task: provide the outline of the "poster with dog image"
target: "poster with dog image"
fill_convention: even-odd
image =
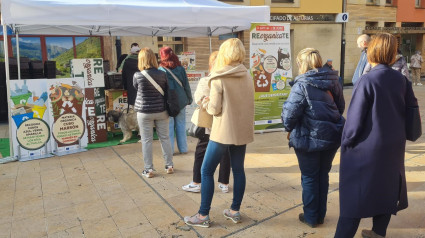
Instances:
[[[51,157],[52,148],[50,141],[50,118],[49,116],[50,110],[46,110],[50,102],[48,95],[47,81],[43,79],[33,79],[29,80],[13,80],[10,82],[11,86],[11,95],[9,105],[11,107],[12,129],[12,145],[14,157],[20,161],[24,161],[49,157]]]
[[[255,90],[255,130],[268,130],[282,128],[281,115],[282,105],[289,95],[290,89],[289,83],[292,79],[292,55],[290,49],[290,24],[284,23],[252,23],[250,31],[250,72],[253,78],[253,82]]]
[[[86,125],[86,116],[84,90],[84,78],[65,78],[63,79],[53,79],[48,81],[48,95],[50,99],[50,117],[52,140],[53,153],[57,155],[62,155],[84,151],[88,141]]]

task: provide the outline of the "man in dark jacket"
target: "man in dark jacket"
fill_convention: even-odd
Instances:
[[[129,105],[133,106],[135,102],[136,98],[137,92],[136,88],[134,88],[133,83],[133,77],[135,73],[139,71],[138,66],[138,54],[140,50],[140,48],[135,46],[131,49],[131,53],[130,55],[124,62],[122,70],[122,74],[123,86],[125,90],[127,90],[128,105]]]

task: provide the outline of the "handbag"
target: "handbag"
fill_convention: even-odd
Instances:
[[[191,123],[191,125],[187,131],[187,134],[192,137],[196,138],[201,139],[206,135],[205,132],[205,128],[201,127],[198,126],[193,123]]]
[[[175,117],[179,114],[180,110],[178,96],[176,90],[172,89],[169,88],[166,95],[165,94],[163,90],[153,79],[145,70],[141,71],[141,72],[148,80],[159,92],[162,95],[167,97],[165,98],[166,104],[166,109],[170,117]]]
[[[198,107],[199,108],[196,108],[192,116],[191,121],[194,124],[200,127],[209,128],[211,128],[212,127],[213,117],[212,115],[208,114],[206,110]]]
[[[406,106],[405,125],[406,139],[410,141],[416,141],[422,134],[421,120],[419,107],[417,103],[417,100],[414,94],[411,82],[406,78],[406,88],[405,100],[406,104],[410,103],[408,102],[413,102],[412,105],[407,105]]]

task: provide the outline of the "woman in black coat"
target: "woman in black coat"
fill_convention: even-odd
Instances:
[[[297,61],[300,75],[296,77],[289,96],[283,106],[282,117],[283,125],[286,131],[290,132],[289,139],[289,146],[294,147],[298,160],[301,173],[301,182],[303,190],[302,195],[304,213],[299,214],[299,220],[311,227],[315,227],[318,224],[323,224],[327,208],[327,197],[329,185],[329,172],[332,166],[332,162],[341,142],[341,136],[345,120],[342,116],[345,107],[345,103],[342,92],[342,88],[339,82],[338,72],[322,66],[322,60],[318,51],[312,48],[307,48],[300,51],[297,57]]]
[[[410,84],[400,72],[394,70],[390,67],[396,59],[397,40],[392,34],[385,33],[376,35],[369,45],[367,54],[368,60],[372,67],[371,71],[360,78],[354,88],[352,99],[347,114],[347,119],[342,137],[340,171],[340,214],[335,237],[340,238],[354,237],[356,233],[361,218],[373,217],[373,230],[362,230],[362,237],[385,237],[387,228],[392,214],[407,207],[407,194],[405,176],[404,159],[406,138],[405,129],[405,114],[406,106],[417,105],[417,101],[413,94]],[[406,92],[410,89],[411,97],[405,97]]]

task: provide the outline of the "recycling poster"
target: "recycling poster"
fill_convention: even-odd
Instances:
[[[22,161],[41,158],[50,157],[52,150],[51,144],[49,108],[50,101],[48,97],[47,86],[46,80],[33,79],[31,80],[13,80],[10,82],[11,88],[11,96],[9,106],[11,107],[12,127],[12,143],[14,152],[14,156],[18,158]]]
[[[290,88],[289,83],[292,79],[292,57],[290,43],[290,24],[284,23],[252,23],[250,30],[250,73],[254,80],[255,96],[255,130],[259,131],[264,130],[269,130],[283,127],[281,119],[282,106],[284,102],[288,97],[290,92]]]

